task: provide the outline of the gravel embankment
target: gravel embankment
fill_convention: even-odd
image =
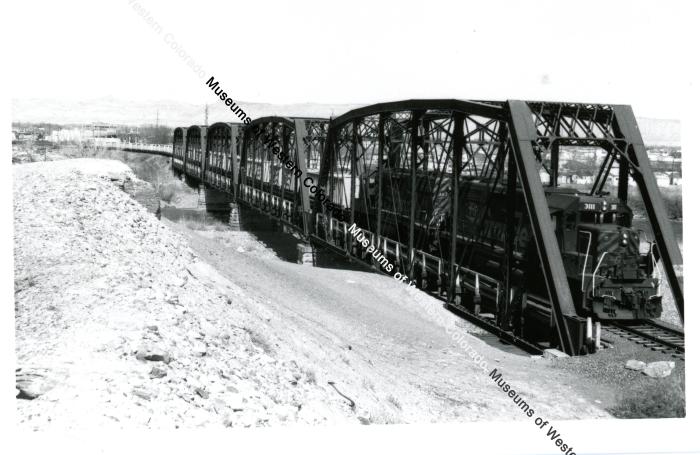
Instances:
[[[511,386],[542,416],[548,419],[577,419],[610,417],[604,410],[614,395],[610,387],[583,386],[578,375],[564,371],[551,360],[526,356],[444,309],[441,302],[426,294],[419,294],[419,299],[439,313],[444,325],[432,317],[405,292],[405,286],[388,276],[371,273],[322,254],[317,259],[325,265],[303,266],[296,263],[296,243],[293,237],[279,232],[235,232],[224,230],[192,230],[187,222],[174,223],[163,218],[165,224],[187,236],[189,245],[202,258],[231,280],[235,280],[269,317],[269,332],[278,335],[285,343],[268,343],[277,353],[296,353],[322,385],[334,381],[340,390],[356,402],[358,417],[363,416],[370,423],[416,423],[527,419],[526,415],[488,375],[476,366],[459,340],[463,339],[486,360],[489,369],[498,368]],[[241,220],[264,225],[247,211],[241,213]]]
[[[161,428],[212,426],[244,426],[299,422],[310,423],[358,422],[346,401],[301,368],[291,356],[278,356],[266,345],[272,335],[261,336],[267,322],[256,312],[243,291],[196,257],[181,236],[171,231],[114,184],[134,176],[125,164],[108,160],[70,160],[14,165],[15,286],[18,422],[24,428],[140,427]]]

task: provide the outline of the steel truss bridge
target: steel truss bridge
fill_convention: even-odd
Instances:
[[[360,108],[333,119],[281,117],[258,118],[249,125],[227,123],[174,129],[171,164],[176,173],[230,196],[230,200],[263,213],[294,230],[306,240],[371,265],[373,261],[348,233],[354,223],[394,266],[451,307],[502,336],[528,346],[521,329],[513,328],[513,317],[522,301],[515,297],[524,279],[513,272],[523,253],[518,250],[519,228],[525,225],[530,231],[546,287],[545,304],[551,308],[552,343],[570,355],[581,353],[586,321],[577,313],[552,218],[545,193],[547,187],[557,187],[560,151],[567,147],[595,147],[605,152],[589,194],[600,194],[615,179],[614,192],[626,204],[630,182],[634,180],[643,200],[656,244],[679,313],[683,318],[682,260],[632,109],[625,105],[583,104],[509,100],[504,102],[448,100],[443,99],[390,102]],[[483,242],[502,253],[496,276],[474,271],[473,256],[464,244]],[[487,317],[465,303],[472,301],[475,293],[490,294],[498,303],[498,310]],[[480,194],[476,205],[465,188],[464,181],[481,182],[488,189]],[[324,197],[343,210],[343,220],[326,209]],[[495,234],[492,219],[498,219],[504,228]],[[279,155],[289,157],[293,167],[279,159]],[[504,207],[493,207],[498,198],[506,202]]]

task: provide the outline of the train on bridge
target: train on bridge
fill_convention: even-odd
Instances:
[[[176,128],[173,133],[172,166],[175,173],[228,195],[232,203],[250,207],[288,226],[313,245],[320,246],[380,269],[351,233],[359,229],[378,251],[425,291],[445,301],[447,307],[525,349],[535,352],[554,347],[572,355],[594,352],[601,322],[645,321],[660,317],[662,308],[659,282],[663,266],[672,298],[683,318],[682,260],[630,106],[517,101],[408,100],[362,107],[335,118],[261,117],[249,124],[223,123]],[[562,185],[558,179],[560,151],[574,147],[600,150],[603,157],[592,185]],[[630,184],[638,188],[652,229],[649,233],[633,228],[628,198]]]

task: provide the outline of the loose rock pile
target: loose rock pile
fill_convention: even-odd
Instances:
[[[293,359],[277,357],[273,347],[280,342],[266,332],[265,320],[258,316],[242,290],[197,258],[180,236],[172,232],[118,187],[133,175],[126,165],[115,161],[86,159],[14,165],[15,289],[18,405],[18,423],[28,428],[143,427],[166,428],[208,426],[250,426],[296,422],[313,423],[357,421],[344,401],[308,377]]]
[[[124,181],[123,190],[132,197],[149,212],[154,214],[160,219],[160,200],[154,187],[151,183],[138,179],[132,178],[128,178]]]
[[[661,378],[668,377],[672,372],[675,366],[675,362],[671,361],[659,361],[648,363],[648,364],[642,361],[632,359],[627,361],[625,368],[632,370],[641,371],[648,376],[656,378]]]

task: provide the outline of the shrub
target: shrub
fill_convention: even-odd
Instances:
[[[163,184],[165,185],[160,185],[158,190],[159,196],[161,200],[167,203],[171,203],[176,193],[175,185],[171,184]]]
[[[682,202],[682,194],[681,187],[671,187],[669,188],[660,188],[662,199],[666,208],[667,214],[670,219],[682,219],[683,215]],[[628,198],[628,204],[636,215],[646,215],[644,204],[638,189],[635,188],[630,190]]]
[[[680,192],[668,193],[662,192],[662,197],[664,200],[667,210],[669,218],[674,219],[680,219],[683,217],[682,202],[682,197]]]
[[[628,419],[643,418],[680,418],[685,417],[685,390],[681,379],[676,377],[668,380],[654,380],[650,383],[640,384],[629,389],[622,395],[615,407],[609,410],[615,417]]]

